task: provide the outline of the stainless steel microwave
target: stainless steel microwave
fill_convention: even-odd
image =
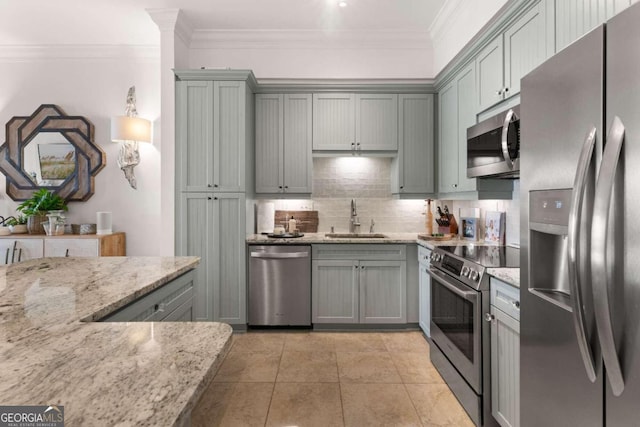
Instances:
[[[467,129],[467,178],[481,177],[514,178],[519,177],[520,109],[518,105],[509,110],[487,119]]]

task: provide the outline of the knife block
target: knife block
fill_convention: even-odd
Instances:
[[[453,214],[449,214],[448,213],[447,218],[449,225],[447,226],[439,226],[437,231],[441,234],[452,234],[456,235],[458,232],[458,226],[455,218]]]

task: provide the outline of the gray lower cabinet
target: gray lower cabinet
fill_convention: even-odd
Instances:
[[[406,295],[407,289],[406,276],[405,245],[375,245],[341,244],[339,245],[313,245],[312,278],[312,322],[336,324],[349,323],[378,323],[387,324],[407,322],[406,308],[407,304]]]
[[[425,247],[419,246],[418,251],[419,281],[419,326],[428,337],[430,337],[431,302],[431,279],[428,273],[430,261],[431,250]]]
[[[520,427],[520,393],[519,389],[520,367],[520,333],[519,310],[519,290],[498,280],[491,278],[491,367],[492,409],[492,415],[502,427]]]
[[[194,310],[194,320],[220,321],[231,324],[246,325],[246,276],[245,263],[246,255],[244,249],[246,204],[244,193],[185,193],[181,194],[178,222],[177,255],[192,256],[200,256],[201,262],[196,272]]]
[[[404,94],[398,96],[399,113],[398,140],[398,155],[392,160],[392,193],[403,195],[424,195],[435,192],[434,153],[434,94]]]
[[[257,94],[255,99],[256,119],[256,134],[255,138],[256,150],[256,193],[263,194],[291,193],[300,194],[310,194],[312,190],[312,94]]]
[[[193,321],[193,315],[194,281],[195,275],[193,270],[184,274],[150,293],[120,309],[114,313],[102,319],[102,321],[115,322],[160,321]]]

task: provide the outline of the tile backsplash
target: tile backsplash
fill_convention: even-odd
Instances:
[[[401,200],[393,198],[391,191],[391,158],[351,157],[338,158],[313,158],[313,188],[312,199],[296,200],[289,199],[265,200],[274,203],[277,210],[317,210],[319,214],[319,232],[329,232],[333,225],[335,232],[345,232],[349,230],[350,207],[351,198],[356,200],[361,232],[369,232],[372,218],[375,222],[374,231],[379,232],[422,232],[426,231],[424,214],[427,203],[423,200]],[[447,205],[459,221],[461,208],[481,208],[481,234],[484,226],[484,211],[506,211],[506,243],[519,244],[519,181],[515,180],[514,185],[513,200],[452,201],[436,200],[431,204],[435,219],[436,215],[435,206]],[[434,222],[434,231],[438,227]]]

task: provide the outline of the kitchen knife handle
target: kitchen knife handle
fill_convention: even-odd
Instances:
[[[619,117],[615,116],[608,134],[596,186],[591,237],[591,264],[593,287],[594,309],[598,336],[607,373],[614,396],[620,396],[624,390],[625,386],[614,337],[609,287],[617,283],[614,277],[617,267],[616,253],[608,247],[610,218],[610,208],[616,187],[616,178],[620,178],[625,172],[621,169],[622,175],[619,175],[620,157],[625,136],[625,128]],[[616,206],[616,212],[624,212],[624,206]],[[623,286],[625,282],[620,282],[619,286]]]
[[[591,382],[595,382],[597,377],[595,370],[594,356],[587,337],[585,316],[582,291],[582,281],[589,281],[589,275],[585,273],[583,257],[589,254],[580,254],[580,227],[584,219],[589,222],[590,218],[582,218],[582,213],[590,167],[593,163],[593,155],[596,138],[596,128],[592,126],[587,135],[580,154],[572,191],[568,227],[568,247],[567,254],[569,283],[573,302],[573,321],[580,352],[588,378]]]
[[[513,160],[510,156],[508,144],[508,133],[511,122],[519,118],[511,108],[507,113],[505,117],[502,129],[502,139],[501,144],[503,157],[510,170],[513,169]]]

